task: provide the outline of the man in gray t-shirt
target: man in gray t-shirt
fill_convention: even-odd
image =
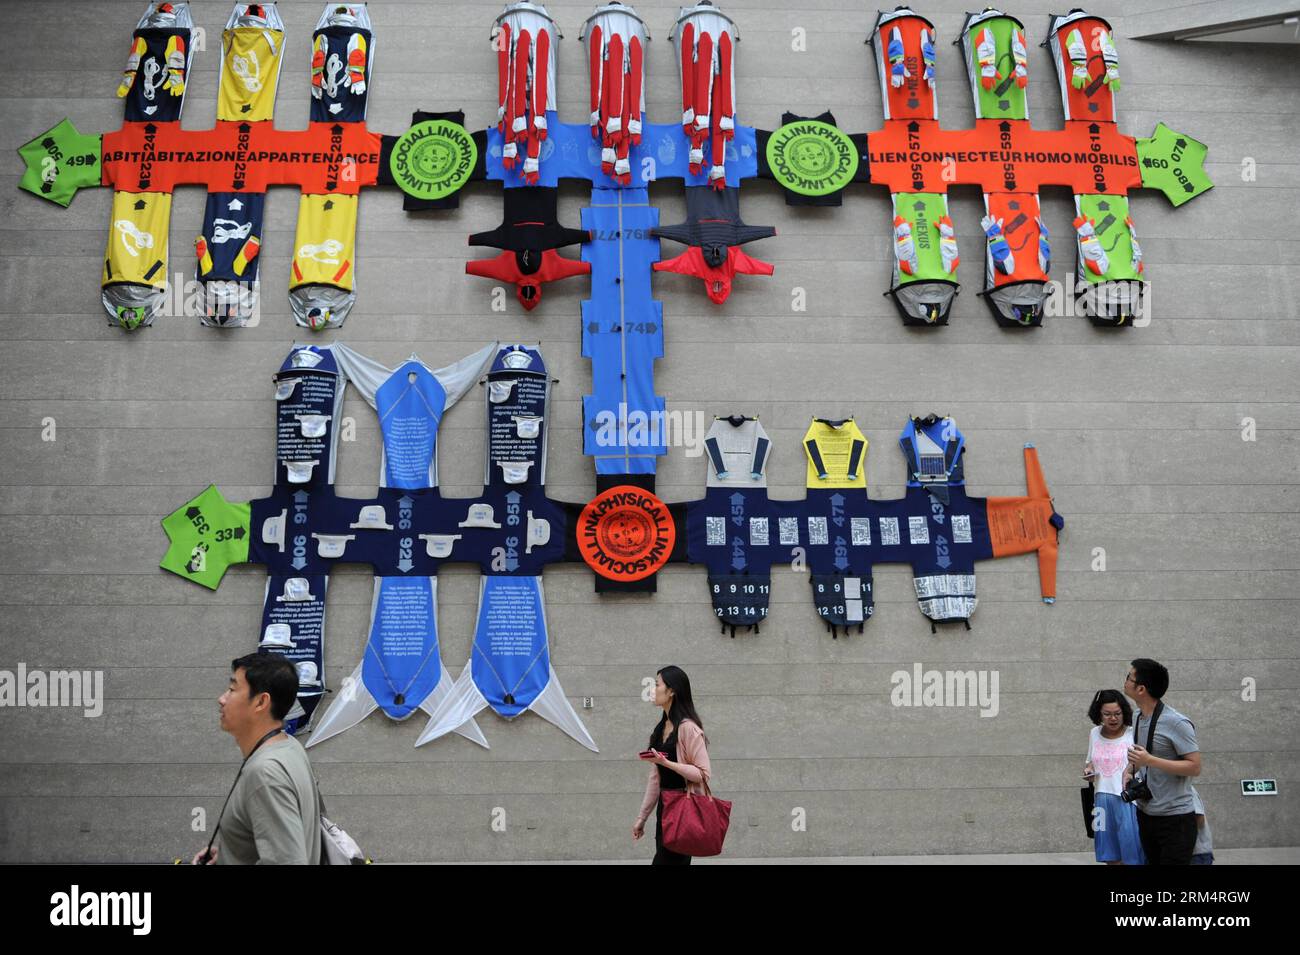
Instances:
[[[1148,864],[1190,864],[1197,832],[1190,778],[1201,773],[1201,760],[1195,730],[1191,720],[1161,701],[1170,683],[1167,669],[1153,660],[1141,658],[1133,661],[1126,677],[1124,691],[1135,703],[1139,711],[1134,718],[1134,745],[1130,747],[1130,763],[1134,771],[1141,771],[1151,792],[1151,799],[1137,801],[1139,832]],[[1154,733],[1147,742],[1154,721]]]
[[[220,822],[218,864],[319,864],[321,844],[318,798],[310,765],[304,747],[294,738],[281,734],[263,744],[247,762]]]
[[[245,758],[218,823],[218,841],[210,859],[206,849],[195,855],[195,864],[320,864],[321,838],[318,791],[306,752],[300,743],[281,731],[283,719],[296,699],[299,686],[296,668],[281,654],[264,653],[245,656],[233,661],[229,687],[219,700],[221,727],[234,736]]]

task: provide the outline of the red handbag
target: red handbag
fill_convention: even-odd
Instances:
[[[732,802],[713,797],[706,780],[704,784],[705,795],[692,794],[687,790],[662,790],[661,795],[663,803],[661,820],[664,847],[674,852],[691,856],[715,856],[721,853],[728,828]]]

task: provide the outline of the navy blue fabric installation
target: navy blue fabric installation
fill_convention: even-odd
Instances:
[[[295,348],[276,377],[277,425],[276,487],[269,497],[250,502],[249,562],[264,563],[269,573],[259,648],[284,654],[297,664],[301,682],[298,710],[289,719],[291,731],[305,726],[325,690],[323,661],[324,603],[331,566],[341,562],[369,564],[377,577],[370,635],[355,681],[338,699],[345,709],[377,709],[400,721],[421,707],[432,714],[439,686],[445,698],[452,686],[439,657],[436,618],[438,568],[449,560],[474,563],[495,579],[483,606],[510,609],[480,616],[480,632],[488,641],[506,623],[518,642],[520,621],[532,619],[532,635],[543,642],[542,677],[550,673],[538,584],[531,602],[496,580],[526,576],[524,596],[547,562],[563,558],[566,520],[563,507],[546,499],[541,488],[549,379],[536,350],[487,348],[461,363],[435,371],[413,358],[389,370],[340,346]],[[443,412],[463,394],[495,355],[499,367],[489,375],[485,392],[489,414],[489,475],[483,494],[469,499],[443,498],[436,485],[436,440]],[[383,485],[373,499],[341,498],[333,490],[336,430],[345,384],[351,379],[379,414],[383,433]],[[502,701],[502,715],[518,715],[539,689],[514,677],[511,702]],[[511,660],[496,663],[496,670],[511,675]],[[322,739],[348,727],[328,725]],[[481,739],[476,726],[463,734]]]
[[[285,655],[298,666],[301,694],[288,723],[292,732],[305,726],[325,690],[323,648],[325,596],[332,567],[343,562],[369,565],[376,577],[370,629],[362,660],[314,729],[310,745],[339,734],[377,708],[396,721],[423,710],[432,718],[419,743],[454,731],[487,746],[473,716],[487,706],[508,719],[532,709],[590,748],[596,747],[564,696],[550,661],[541,579],[545,564],[565,559],[570,506],[546,498],[544,487],[550,379],[539,351],[527,347],[491,345],[443,369],[431,369],[414,356],[391,369],[337,344],[294,348],[276,377],[277,425],[276,487],[268,497],[250,502],[248,561],[266,565],[268,576],[260,649]],[[488,448],[484,492],[471,498],[444,498],[437,486],[437,436],[443,415],[485,371]],[[345,386],[351,381],[378,413],[383,439],[381,486],[373,499],[343,498],[333,490],[338,420]],[[454,682],[440,660],[437,620],[437,573],[448,561],[477,564],[483,576],[471,660]]]
[[[210,193],[207,197],[200,241],[205,244],[198,251],[197,280],[206,282],[210,280],[256,282],[258,275],[258,254],[263,228],[265,193]]]
[[[376,578],[368,634],[361,660],[313,725],[310,746],[346,731],[377,709],[400,721],[422,709],[430,718],[416,745],[454,733],[488,746],[474,718],[485,708],[508,720],[533,711],[594,752],[597,746],[563,692],[551,658],[542,575],[548,563],[596,557],[704,563],[716,617],[723,629],[758,628],[768,615],[774,566],[808,573],[815,611],[834,637],[873,616],[873,566],[884,561],[909,564],[920,611],[932,622],[968,621],[976,606],[974,566],[979,559],[1037,553],[1044,601],[1054,602],[1057,537],[1065,521],[1055,511],[1032,445],[1025,448],[1027,498],[970,498],[964,489],[964,438],[951,419],[932,416],[908,420],[900,438],[909,486],[899,500],[871,500],[864,485],[866,439],[852,419],[814,418],[807,433],[818,455],[808,457],[808,490],[803,500],[771,500],[765,484],[772,443],[756,417],[716,417],[707,437],[709,484],[704,499],[667,505],[635,483],[653,475],[627,475],[625,486],[609,485],[588,505],[551,500],[544,492],[551,379],[538,349],[493,343],[443,368],[432,369],[414,356],[390,368],[339,343],[294,348],[274,378],[277,424],[275,484],[269,496],[241,505],[228,504],[212,486],[162,522],[173,542],[163,567],[214,589],[229,563],[261,563],[268,572],[258,649],[285,655],[296,667],[301,688],[286,723],[291,733],[306,728],[328,688],[324,666],[325,601],[334,564],[368,564]],[[477,382],[483,385],[487,445],[483,491],[472,497],[445,498],[437,484],[438,434],[443,416]],[[384,440],[380,486],[373,498],[346,498],[335,493],[335,461],[344,391],[350,382],[376,411]],[[441,660],[437,618],[439,569],[447,562],[475,564],[482,575],[470,658],[454,680]]]
[[[967,621],[975,606],[974,563],[994,556],[989,530],[986,499],[966,496],[961,465],[964,440],[949,419],[932,418],[909,421],[900,440],[915,448],[918,435],[948,436],[943,447],[952,455],[945,471],[942,452],[937,462],[927,453],[920,458],[933,470],[924,473],[924,487],[909,473],[909,485],[903,499],[870,500],[865,488],[809,489],[804,500],[770,500],[766,488],[711,488],[704,499],[686,505],[687,561],[706,564],[714,610],[724,629],[757,625],[767,616],[773,566],[799,566],[808,571],[816,611],[834,635],[851,626],[861,627],[873,613],[872,568],[876,563],[905,563],[911,565],[920,608],[934,622]]]
[[[366,117],[368,90],[365,79],[370,73],[369,66],[370,48],[374,41],[370,29],[341,24],[327,26],[314,32],[313,43],[311,122],[362,122]]]
[[[188,11],[183,18],[177,19],[174,26],[148,26],[135,30],[127,69],[132,69],[130,86],[125,95],[125,121],[130,122],[172,122],[180,118],[184,95],[173,95],[169,88],[173,74],[169,69],[169,62],[182,64],[182,75],[186,75],[192,58],[190,25]],[[142,23],[151,18],[147,14]]]

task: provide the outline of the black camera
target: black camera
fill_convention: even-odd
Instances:
[[[1153,798],[1151,791],[1144,775],[1131,779],[1120,794],[1121,800],[1126,803],[1132,803],[1139,800],[1149,800]]]

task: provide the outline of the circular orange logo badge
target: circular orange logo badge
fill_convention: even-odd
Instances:
[[[675,525],[667,505],[651,492],[631,485],[621,485],[609,489],[590,501],[582,511],[577,532],[578,545],[584,560],[597,573],[612,580],[635,581],[650,576],[667,562],[675,541]]]

